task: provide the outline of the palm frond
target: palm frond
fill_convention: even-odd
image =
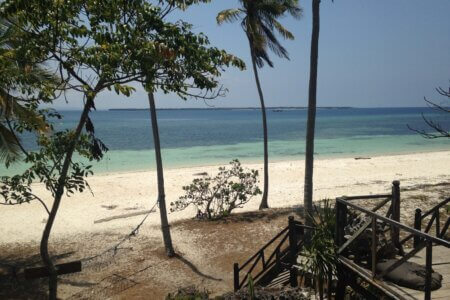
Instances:
[[[264,66],[264,62],[265,62],[271,67],[275,66],[274,65],[269,56],[268,55],[267,51],[263,50],[255,50],[255,60],[258,67],[261,68]]]
[[[7,48],[11,47],[11,38],[13,37],[14,33],[14,29],[12,25],[7,20],[1,19],[0,22],[0,44],[2,48]]]
[[[41,132],[47,130],[47,124],[41,115],[34,110],[28,108],[20,104],[21,99],[13,96],[0,89],[0,115],[2,118],[20,120],[21,122],[25,122],[32,125],[36,130]]]
[[[255,57],[255,61],[258,67],[261,68],[263,67],[265,62],[271,67],[273,67],[273,62],[271,61],[267,52],[267,46],[268,41],[264,33],[260,23],[255,22],[251,22],[252,20],[247,19],[247,23],[245,25],[244,30],[245,30],[249,40],[252,53]]]
[[[8,165],[13,162],[20,157],[21,150],[17,140],[15,136],[4,124],[0,123],[0,161]]]
[[[218,13],[217,17],[216,18],[217,23],[220,25],[225,22],[231,23],[240,19],[241,19],[243,12],[241,9],[227,9]]]
[[[286,8],[277,1],[272,0],[270,1],[264,1],[258,2],[255,6],[255,12],[261,16],[261,15],[265,15],[268,20],[282,17],[286,10]]]
[[[276,55],[283,58],[289,59],[288,52],[277,39],[275,32],[281,35],[282,39],[294,40],[294,35],[280,23],[277,19],[289,14],[295,18],[300,18],[302,14],[302,10],[299,6],[299,0],[263,0],[259,1],[249,0],[239,0],[242,6],[242,9],[228,9],[221,12],[217,16],[217,23],[221,24],[224,22],[231,22],[242,19],[241,26],[247,35],[251,45],[251,49],[255,57],[256,64],[260,68],[266,63],[273,68],[273,64],[268,55],[268,48]]]
[[[289,59],[289,55],[287,51],[280,43],[274,34],[265,24],[261,24],[261,28],[263,32],[263,33],[266,37],[266,42],[271,51],[277,55],[278,56],[284,58]]]
[[[294,40],[294,38],[295,38],[293,34],[283,26],[277,20],[273,20],[273,24],[275,28],[278,32],[284,39]]]
[[[303,14],[303,10],[299,5],[299,1],[297,0],[279,0],[281,3],[285,8],[287,13],[293,17],[297,19],[301,18]]]

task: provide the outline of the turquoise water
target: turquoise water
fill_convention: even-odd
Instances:
[[[263,153],[260,110],[254,109],[231,109],[229,110],[159,110],[158,115],[164,165],[169,168],[228,163],[232,159],[237,158],[244,162],[261,162]],[[426,108],[382,108],[362,109],[351,108],[347,109],[319,109],[317,116],[316,143],[316,158],[348,157],[367,156],[449,150],[450,146],[448,139],[427,140],[408,129],[407,125],[420,129],[426,129],[421,116],[421,112],[439,122],[446,128],[450,127],[450,118]],[[94,171],[98,173],[152,169],[155,167],[153,146],[148,111],[98,111],[92,113],[97,135],[107,144],[110,150],[102,161],[94,164]],[[306,111],[302,109],[277,111],[268,109],[269,138],[269,153],[271,161],[303,159],[304,155],[305,139]],[[65,111],[63,120],[55,125],[60,128],[71,128],[75,125],[80,113],[75,111]],[[16,165],[7,170],[0,165],[0,174],[12,175],[25,167]],[[26,147],[33,148],[32,138],[23,137]]]

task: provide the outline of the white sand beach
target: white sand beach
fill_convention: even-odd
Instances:
[[[64,198],[53,229],[52,238],[58,239],[70,234],[128,230],[142,218],[142,214],[155,204],[157,194],[156,175],[154,171],[97,175],[88,179],[93,193],[87,192]],[[400,180],[402,188],[423,184],[433,184],[450,181],[450,151],[373,157],[357,160],[353,158],[317,159],[315,163],[314,182],[314,199],[334,198],[338,196],[389,192],[391,180]],[[0,206],[0,219],[1,225],[0,243],[30,242],[39,240],[47,215],[41,204],[35,203],[12,206]],[[270,207],[284,207],[302,204],[304,169],[304,161],[293,161],[275,162],[270,164],[270,179],[269,202]],[[204,172],[215,175],[218,165],[176,169],[167,169],[165,173],[167,205],[170,209],[170,202],[183,195],[182,186],[190,183],[197,173]],[[184,211],[169,214],[169,221],[192,218],[196,211],[192,208]],[[158,231],[159,215],[154,212],[147,221],[145,227]],[[36,184],[33,189],[51,206],[51,198],[42,185]],[[256,210],[259,204],[260,195],[250,201],[241,211]],[[262,174],[262,164],[245,165],[245,167],[259,169]]]

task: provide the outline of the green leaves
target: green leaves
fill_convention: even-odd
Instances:
[[[23,104],[24,111],[18,105],[13,115],[25,117],[15,119],[14,130],[18,132],[37,130],[38,150],[25,154],[24,162],[31,166],[13,182],[5,177],[4,184],[11,184],[9,191],[4,197],[10,197],[15,190],[22,190],[34,180],[42,181],[53,193],[60,183],[64,185],[67,195],[88,188],[84,178],[92,173],[88,167],[72,160],[73,151],[88,160],[100,160],[107,148],[94,134],[94,124],[90,122],[88,112],[95,107],[94,98],[104,90],[114,90],[117,94],[129,96],[135,91],[131,83],[137,81],[145,84],[147,89],[159,88],[165,92],[176,92],[184,99],[190,96],[198,96],[200,92],[211,92],[220,85],[217,79],[226,67],[245,68],[244,62],[223,50],[211,47],[205,35],[192,33],[190,24],[181,21],[173,23],[163,20],[163,8],[167,1],[158,1],[160,7],[144,0],[74,0],[68,1],[42,0],[38,1],[18,0],[0,1],[0,19],[13,19],[12,28],[15,34],[0,24],[0,30],[8,33],[8,42],[15,47],[0,49],[0,67],[10,67],[11,74],[0,76],[0,87],[7,87],[32,100],[28,106]],[[75,130],[52,132],[45,113],[37,109],[42,102],[51,103],[53,99],[69,91],[82,92],[86,105],[86,111]],[[256,173],[249,172],[250,176],[239,177],[240,182],[214,193],[236,206],[259,192],[257,188],[250,189],[249,196],[242,197],[235,202],[231,197],[244,192],[246,185],[242,181],[256,182]],[[179,0],[172,3],[181,8],[209,0]],[[208,189],[212,187],[212,182],[196,182],[195,189]],[[9,65],[12,58],[19,58],[15,66]],[[43,62],[46,70],[35,67]],[[2,134],[10,142],[12,137]],[[87,129],[87,134],[82,134],[83,128]],[[34,120],[31,114],[20,113],[36,113]],[[71,167],[63,168],[64,162]]]
[[[313,230],[310,242],[305,245],[302,250],[300,263],[304,271],[313,275],[318,284],[319,293],[322,295],[323,291],[323,282],[327,280],[329,275],[336,275],[337,258],[336,251],[336,247],[334,241],[334,233],[336,224],[335,213],[335,209],[331,204],[331,200],[325,200],[319,205],[314,205],[315,212],[314,216],[309,216],[315,229]]]
[[[277,19],[289,14],[295,18],[300,18],[303,10],[299,7],[298,0],[263,0],[259,1],[245,0],[240,0],[242,7],[237,9],[229,9],[221,11],[216,18],[218,24],[220,25],[224,22],[232,22],[241,20],[240,24],[249,39],[251,50],[255,56],[256,64],[261,68],[265,61],[269,66],[274,67],[267,52],[269,49],[278,56],[284,58],[289,59],[288,53],[278,40],[274,32],[275,30],[285,39],[294,40],[293,34],[279,23]]]
[[[39,147],[37,151],[29,152],[24,159],[24,163],[29,166],[22,174],[16,175],[11,177],[5,176],[0,178],[1,194],[6,204],[19,204],[33,200],[37,198],[32,192],[31,185],[34,181],[44,183],[45,187],[54,195],[57,185],[58,187],[63,160],[74,137],[74,131],[66,130],[48,135],[40,135],[37,142]],[[90,166],[80,162],[71,162],[69,174],[63,184],[65,188],[67,197],[77,192],[81,192],[90,187],[85,178],[93,174]],[[77,144],[76,142],[76,151],[80,156],[90,160],[95,159],[91,150],[91,142],[89,136],[83,134]]]
[[[36,111],[38,101],[45,102],[49,102],[54,96],[54,87],[58,86],[59,82],[56,78],[40,65],[36,64],[32,57],[28,57],[24,51],[21,51],[19,46],[22,33],[15,28],[12,23],[0,18],[0,67],[2,71],[0,75],[0,162],[4,162],[7,167],[13,162],[17,160],[21,152],[19,139],[15,135],[9,128],[8,122],[16,120],[28,123],[31,129],[41,133],[46,131],[48,126],[43,118]]]
[[[9,167],[11,163],[12,163],[18,158],[21,153],[19,143],[16,139],[13,133],[7,127],[0,123],[0,161],[4,162],[6,167]]]
[[[231,23],[240,19],[245,12],[244,10],[240,9],[227,9],[222,11],[217,15],[216,20],[219,25],[220,25],[225,22],[227,22]]]
[[[236,57],[222,50],[213,47],[209,47],[209,40],[204,34],[195,34],[191,32],[191,25],[180,21],[174,24],[166,23],[164,29],[166,38],[162,40],[156,40],[148,45],[150,51],[143,53],[141,70],[145,77],[145,86],[147,90],[152,91],[159,87],[165,93],[173,92],[178,94],[183,100],[189,96],[202,97],[196,90],[210,92],[217,88],[219,84],[217,78],[225,68],[230,67],[245,68],[244,62]]]
[[[194,179],[192,184],[182,187],[186,194],[174,202],[170,203],[172,212],[182,210],[193,204],[197,209],[197,218],[202,219],[213,219],[222,218],[230,214],[233,209],[243,207],[254,196],[262,193],[257,185],[258,181],[258,172],[254,170],[245,171],[237,159],[230,162],[230,168],[220,167],[219,172],[215,177],[206,177]]]
[[[117,83],[115,84],[114,85],[114,89],[117,94],[122,94],[128,97],[132,94],[131,93],[135,91],[135,88],[134,88],[130,86],[124,85]]]

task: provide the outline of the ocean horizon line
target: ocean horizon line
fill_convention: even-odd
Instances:
[[[419,109],[430,108],[427,106],[409,106],[387,107],[367,107],[345,106],[318,106],[317,109],[320,110],[336,110],[359,109]],[[167,107],[157,108],[157,110],[198,110],[202,111],[213,110],[259,110],[262,108],[255,106],[257,107],[187,107],[173,108]],[[101,108],[95,110],[97,111],[148,111],[150,108],[137,108],[130,107],[128,108]],[[266,107],[266,110],[305,110],[309,107],[305,106],[273,106],[269,107]],[[65,108],[61,108],[57,107],[56,110],[63,111],[82,111],[82,109],[70,107]]]
[[[258,110],[262,108],[258,107],[211,107],[197,108],[191,107],[193,108],[157,108],[157,110],[254,110]],[[306,109],[309,107],[299,106],[275,106],[273,107],[266,107],[266,110],[293,110]],[[149,108],[110,108],[102,111],[145,111],[149,110]],[[356,107],[342,106],[325,106],[323,107],[317,107],[317,109],[352,109]]]

